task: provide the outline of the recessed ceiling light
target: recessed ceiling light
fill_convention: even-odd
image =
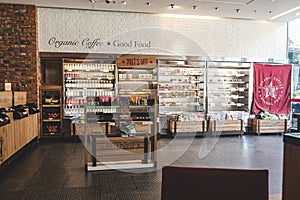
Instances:
[[[273,14],[273,12],[271,11],[269,11],[269,14]]]
[[[127,4],[127,1],[122,1],[122,4],[125,5]]]
[[[240,13],[240,9],[236,9],[236,13]]]
[[[146,5],[151,6],[151,3],[150,2],[146,2]]]
[[[214,9],[218,11],[219,9],[219,7],[215,7]]]
[[[170,6],[173,10],[175,8],[176,4],[172,3],[171,5],[170,3]]]

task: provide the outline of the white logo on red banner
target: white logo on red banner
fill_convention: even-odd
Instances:
[[[273,105],[279,102],[283,96],[283,92],[284,85],[280,79],[276,77],[266,77],[260,82],[259,87],[259,97],[263,102],[264,104],[269,105]]]

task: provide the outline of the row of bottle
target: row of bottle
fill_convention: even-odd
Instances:
[[[94,72],[93,73],[89,72],[67,72],[64,74],[64,78],[67,79],[74,79],[78,78],[87,79],[93,79],[91,78],[98,79],[115,79],[115,77],[113,73]]]
[[[96,89],[89,90],[85,89],[87,90],[80,90],[74,89],[76,90],[68,89],[66,91],[66,97],[78,97],[95,96],[115,96],[115,91],[109,90],[94,90]]]
[[[65,115],[73,115],[82,116],[84,113],[84,109],[85,109],[83,105],[66,105],[64,109]],[[112,113],[117,113],[117,107],[100,107],[94,106],[96,107],[87,107],[86,110],[88,112],[97,113],[95,112]]]
[[[64,63],[64,70],[70,70],[68,71],[79,70],[84,70],[88,71],[92,70],[97,71],[114,71],[115,69],[115,64],[108,64],[90,63]]]
[[[113,81],[109,80],[103,81],[105,80],[66,80],[65,83],[65,87],[68,88],[113,88],[114,86],[114,85]]]

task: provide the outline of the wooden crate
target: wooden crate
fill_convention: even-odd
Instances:
[[[7,108],[12,106],[12,93],[10,92],[0,92],[0,107],[3,108],[1,107]]]
[[[141,134],[145,133],[147,134],[151,134],[151,127],[153,123],[152,122],[144,121],[133,121],[134,125],[135,125],[136,133],[139,133],[137,134],[141,133]]]
[[[248,124],[249,122],[248,126],[251,126],[251,131],[252,133],[260,135],[260,134],[273,133],[283,133],[287,132],[287,119],[249,119]]]
[[[15,92],[13,93],[14,95],[14,99],[13,97],[14,101],[14,106],[21,105],[25,105],[27,102],[27,93],[25,92]]]
[[[212,133],[212,135],[235,135],[240,134],[241,136],[244,132],[243,124],[243,120],[210,120],[210,129]]]
[[[88,124],[85,128],[85,126],[86,125],[77,123],[78,124],[75,124],[76,135],[93,134],[105,134],[106,132],[106,124],[104,123]],[[111,127],[109,123],[108,126],[108,134],[111,133]],[[86,130],[86,134],[85,132]]]
[[[171,133],[183,133],[200,132],[205,132],[206,130],[206,122],[205,120],[201,121],[183,121],[169,120],[168,122],[168,126]]]

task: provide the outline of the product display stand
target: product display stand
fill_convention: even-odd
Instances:
[[[247,122],[245,119],[245,115],[250,111],[251,103],[252,80],[251,75],[251,63],[218,61],[220,62],[207,62],[207,107],[208,117],[210,121],[209,128],[213,135],[219,134],[222,135],[242,135]]]
[[[206,131],[205,110],[205,70],[206,62],[187,59],[188,60],[182,60],[174,58],[158,59],[158,93],[159,105],[160,133],[161,136],[166,136],[174,137],[175,134],[180,133],[190,135],[186,133],[194,133],[198,135],[204,135]],[[185,119],[180,120],[181,117]],[[162,122],[166,121],[166,123]]]
[[[57,85],[42,85],[40,88],[40,98],[41,106],[40,104],[41,112],[41,128],[40,137],[61,137],[62,135],[62,101],[61,103],[62,95],[62,87]]]
[[[85,145],[87,150],[86,155],[86,167],[87,171],[115,169],[130,169],[156,167],[156,152],[157,140],[156,136],[157,130],[157,104],[156,100],[157,92],[157,75],[155,57],[149,57],[130,56],[118,58],[118,83],[116,86],[118,95],[114,97],[110,105],[105,106],[110,110],[110,106],[114,107],[114,112],[94,112],[95,110],[91,104],[85,108],[84,124],[81,124],[81,130],[83,130]],[[95,132],[94,126],[98,127]],[[130,62],[138,60],[140,62]],[[98,128],[102,124],[103,128]],[[144,63],[140,65],[137,63]]]

